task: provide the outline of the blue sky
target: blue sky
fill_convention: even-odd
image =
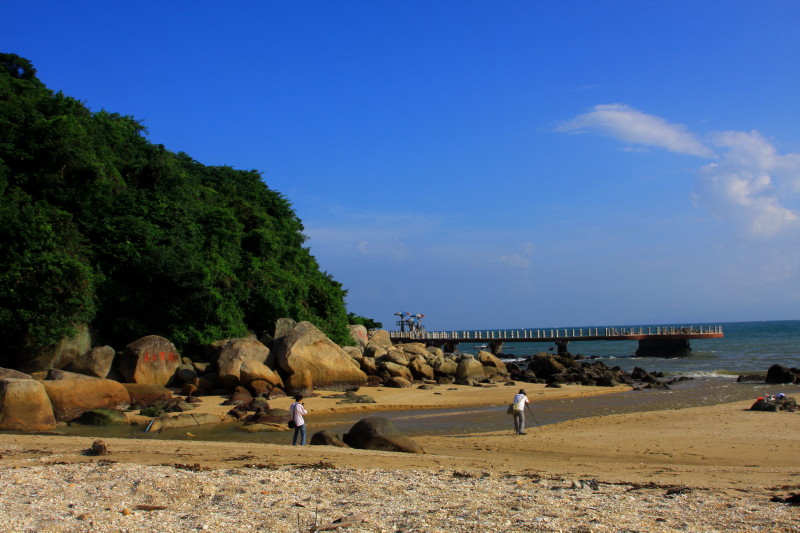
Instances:
[[[0,50],[30,58],[46,85],[83,101],[91,108],[135,116],[147,126],[150,140],[209,164],[261,170],[267,184],[289,198],[305,224],[311,250],[324,269],[348,289],[348,309],[391,325],[396,311],[424,313],[428,330],[717,322],[800,318],[800,4],[796,1],[291,1],[189,2],[4,0]]]

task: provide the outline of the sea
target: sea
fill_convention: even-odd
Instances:
[[[722,326],[724,338],[691,340],[692,356],[676,358],[635,357],[639,341],[571,341],[567,347],[571,353],[599,359],[609,366],[618,366],[627,372],[638,366],[651,372],[658,371],[671,378],[680,376],[734,378],[744,374],[766,374],[767,369],[775,363],[790,367],[800,368],[800,320],[785,320],[781,321],[739,322],[708,324],[670,324],[670,326]],[[510,361],[521,361],[538,352],[546,351],[555,345],[544,343],[508,343],[503,343],[503,359]],[[460,343],[459,351],[476,354],[480,344]],[[656,328],[658,324],[614,326],[618,328]],[[559,328],[576,330],[581,328]]]
[[[586,417],[646,411],[680,409],[755,399],[760,396],[782,392],[800,399],[800,385],[781,385],[736,381],[739,375],[765,374],[772,364],[800,368],[800,320],[786,321],[722,323],[724,338],[691,341],[692,356],[671,359],[635,357],[637,341],[572,341],[569,347],[570,352],[598,358],[608,366],[618,366],[627,372],[637,366],[651,372],[663,372],[666,377],[690,377],[665,389],[636,390],[579,398],[540,400],[534,398],[533,411],[528,422],[529,433],[538,426]],[[511,422],[503,406],[392,411],[380,411],[379,416],[389,418],[400,431],[410,436],[449,435],[511,430]],[[146,433],[141,426],[112,426],[100,427],[72,424],[59,430],[61,434],[101,437],[123,437],[139,439],[166,439],[280,443],[287,444],[291,439],[291,432],[249,433],[242,431],[240,421],[191,427],[191,438],[185,428]],[[360,419],[364,417],[364,413],[341,413],[319,417],[307,416],[309,436],[324,429],[343,435]],[[548,345],[541,343],[506,343],[503,347],[507,361],[523,361],[531,355],[549,349]],[[462,342],[459,351],[476,353],[478,346]],[[512,386],[509,390],[509,402],[516,390]],[[360,392],[369,395],[369,388],[364,388]],[[320,390],[322,396],[331,394]],[[313,404],[313,396],[307,402]]]

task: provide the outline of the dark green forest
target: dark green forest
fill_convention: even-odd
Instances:
[[[323,271],[304,244],[303,225],[286,198],[266,185],[258,171],[203,165],[184,153],[174,153],[148,141],[143,125],[132,117],[105,111],[93,112],[80,101],[45,87],[29,61],[14,54],[0,54],[0,364],[14,367],[24,355],[74,333],[76,324],[89,323],[96,341],[118,348],[146,334],[160,334],[184,350],[231,336],[270,332],[279,316],[311,321],[338,343],[349,343],[343,286]]]

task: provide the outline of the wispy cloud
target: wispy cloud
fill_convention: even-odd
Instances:
[[[777,149],[758,132],[725,131],[710,134],[705,144],[694,134],[681,125],[672,123],[660,117],[647,114],[623,104],[596,105],[591,111],[562,124],[557,130],[573,133],[591,130],[600,132],[619,140],[645,147],[660,147],[675,153],[692,155],[715,160],[698,169],[698,186],[693,195],[696,205],[702,206],[718,217],[734,224],[751,237],[769,237],[784,233],[797,234],[800,230],[800,212],[796,207],[800,190],[800,153],[779,154]]]
[[[713,157],[713,151],[701,142],[682,125],[670,123],[660,117],[649,115],[623,104],[605,104],[595,106],[592,110],[560,125],[557,131],[577,133],[593,130],[599,131],[613,138],[626,142],[643,145],[660,147],[676,153],[707,157]]]

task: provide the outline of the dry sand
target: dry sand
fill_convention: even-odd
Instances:
[[[93,438],[44,435],[0,435],[0,472],[4,473],[0,489],[6,496],[14,490],[7,484],[9,473],[35,468],[52,465],[113,461],[114,465],[175,465],[216,472],[250,468],[265,468],[297,472],[300,480],[316,467],[328,481],[305,479],[303,483],[331,484],[330,476],[354,476],[349,487],[381,479],[387,493],[399,489],[392,482],[408,483],[408,475],[420,480],[420,491],[430,490],[446,476],[445,490],[463,490],[461,478],[492,479],[499,486],[480,490],[481,499],[502,498],[506,489],[499,480],[520,479],[550,484],[549,490],[580,487],[580,480],[596,480],[609,490],[604,499],[590,505],[598,514],[583,531],[618,531],[619,496],[612,491],[649,490],[662,496],[670,488],[690,488],[703,503],[713,498],[722,508],[711,521],[691,524],[685,513],[693,513],[689,500],[659,506],[661,521],[650,511],[635,510],[632,517],[650,520],[643,530],[739,530],[800,531],[800,508],[768,503],[771,495],[787,496],[800,491],[800,413],[748,412],[749,401],[714,406],[588,418],[528,429],[528,435],[515,436],[510,428],[504,432],[415,438],[428,452],[421,455],[368,451],[328,447],[194,441],[189,433],[184,440],[105,439],[112,453],[101,458],[83,455]],[[432,390],[408,389],[361,389],[378,401],[374,404],[340,405],[335,395],[323,392],[307,400],[309,429],[313,434],[313,419],[335,411],[369,411],[479,405],[506,405],[517,389],[506,387],[483,388],[439,386]],[[557,389],[525,384],[534,407],[538,399],[609,393],[609,389],[569,386]],[[520,531],[537,529],[530,524],[455,528],[452,515],[439,517],[438,523],[416,530],[413,525],[401,531]],[[542,531],[558,531],[573,518],[587,515],[584,508],[571,502],[559,521],[541,522]],[[380,519],[380,500],[362,524],[349,531],[389,531]],[[275,522],[260,528],[252,521],[247,528],[266,531],[307,531],[307,524],[278,527]],[[222,398],[207,397],[200,409],[223,416],[229,407],[220,405]],[[289,408],[289,397],[270,401],[271,406]],[[41,530],[48,522],[32,516],[34,527]],[[766,510],[780,515],[775,521],[758,514]],[[55,531],[109,530],[96,525],[94,529],[51,529]],[[228,524],[236,532],[245,522]],[[164,526],[164,531],[190,530]],[[644,527],[632,521],[628,528]],[[494,518],[511,520],[506,514]]]

